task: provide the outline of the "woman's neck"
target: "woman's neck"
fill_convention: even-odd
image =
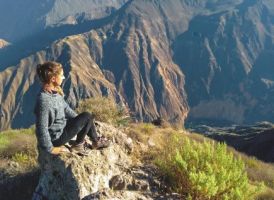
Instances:
[[[51,92],[56,91],[56,87],[54,85],[50,84],[44,84],[43,86],[43,90],[48,91],[46,92],[53,93]]]

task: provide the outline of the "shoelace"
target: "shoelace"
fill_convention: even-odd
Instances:
[[[83,147],[84,145],[84,150],[87,150],[88,148],[88,144],[85,140]]]
[[[86,149],[92,149],[92,145],[85,140],[84,147]]]

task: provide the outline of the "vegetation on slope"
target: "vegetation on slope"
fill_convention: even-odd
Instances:
[[[101,108],[106,110],[95,114],[97,119],[106,120],[111,119],[110,123],[115,123],[132,138],[136,147],[132,155],[137,160],[154,164],[158,167],[159,173],[163,175],[170,191],[178,192],[187,199],[246,199],[269,200],[274,198],[274,164],[267,164],[256,159],[237,152],[233,149],[197,134],[188,132],[182,129],[170,127],[157,127],[149,123],[129,123],[128,119],[123,123],[119,123],[121,119],[125,119],[125,112],[121,112],[112,102],[113,107],[109,106],[110,100],[104,99],[94,101],[87,100],[80,104],[78,111],[89,111],[95,113],[89,105],[93,105],[96,109]],[[37,169],[37,153],[36,149],[35,128],[32,127],[28,129],[8,130],[0,133],[0,184],[20,174],[26,174],[31,171]],[[119,113],[114,115],[113,113]]]

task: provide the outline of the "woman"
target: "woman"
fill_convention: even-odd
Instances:
[[[87,155],[89,151],[86,147],[95,148],[103,148],[109,146],[110,141],[103,137],[98,137],[95,128],[93,115],[87,112],[84,112],[78,115],[73,111],[65,101],[63,97],[64,95],[61,86],[63,79],[65,79],[63,69],[61,64],[56,62],[46,62],[42,64],[37,65],[37,73],[39,78],[42,83],[42,88],[38,96],[35,107],[36,123],[36,133],[39,150],[43,150],[55,155],[69,151],[63,145],[71,140],[75,135],[77,136],[75,144],[70,149],[81,155]],[[85,138],[87,134],[92,142],[92,147],[86,143]]]

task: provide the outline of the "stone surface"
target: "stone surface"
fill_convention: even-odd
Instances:
[[[117,129],[110,125],[97,122],[97,129],[99,134],[103,134],[112,140],[110,147],[100,150],[92,150],[88,156],[81,157],[73,153],[68,153],[57,156],[50,155],[44,152],[40,152],[39,157],[39,161],[42,171],[39,182],[32,200],[38,200],[38,197],[44,196],[50,200],[62,199],[67,200],[72,200],[81,199],[85,200],[94,199],[116,199],[141,200],[156,199],[163,195],[160,188],[159,181],[154,168],[145,164],[140,163],[136,165],[132,161],[127,143],[129,139],[121,130]]]

